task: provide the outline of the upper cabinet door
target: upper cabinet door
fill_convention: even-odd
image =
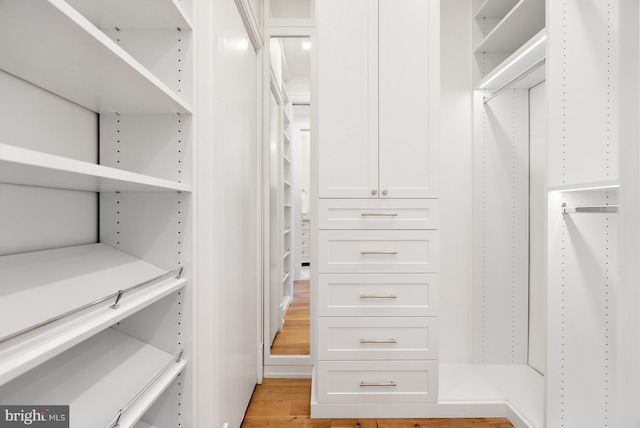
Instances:
[[[318,130],[319,198],[378,198],[378,192],[378,47],[378,2],[370,0],[323,0],[319,2],[318,81],[318,98],[319,126]]]
[[[439,18],[438,1],[428,0],[379,0],[379,186],[380,198],[433,198],[438,196],[437,172],[438,156],[439,60]]]

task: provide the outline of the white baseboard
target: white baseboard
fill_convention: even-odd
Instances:
[[[264,378],[312,378],[312,366],[304,366],[300,365],[296,366],[276,365],[269,366],[264,366]]]

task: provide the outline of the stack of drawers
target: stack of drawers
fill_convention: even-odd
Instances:
[[[438,327],[437,320],[438,282],[438,224],[436,199],[391,200],[320,199],[319,203],[318,250],[318,402],[327,404],[366,403],[431,403],[437,401],[438,383]]]

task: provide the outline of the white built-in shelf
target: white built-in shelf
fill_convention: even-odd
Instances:
[[[290,251],[286,251],[283,257],[283,259],[286,258],[290,255]]]
[[[284,204],[284,207],[287,208],[291,208],[291,205],[289,204]]]
[[[33,405],[45,403],[49,405],[70,405],[71,427],[107,427],[114,423],[120,409],[126,409],[120,421],[120,427],[132,427],[149,407],[174,380],[185,367],[185,360],[177,361],[176,356],[149,345],[114,329],[109,328],[60,355],[6,384],[0,390],[0,402],[6,405]]]
[[[122,192],[145,191],[174,191],[191,192],[191,185],[158,178],[54,155],[0,143],[0,182],[5,183],[86,191],[107,192],[118,191]]]
[[[146,113],[153,114],[170,113],[191,114],[192,110],[190,106],[117,44],[63,0],[34,1],[8,0],[0,2],[0,69],[14,75],[98,113]]]
[[[285,229],[284,232],[285,235],[290,233],[290,229]]]
[[[286,180],[283,180],[283,183],[288,186],[291,187],[291,183]]]
[[[115,323],[185,286],[186,279],[176,278],[177,272],[169,272],[103,244],[90,244],[78,246],[11,255],[0,257],[0,298],[3,319],[7,321],[0,324],[0,383],[3,384]],[[119,290],[125,290],[116,309],[111,307]],[[127,292],[127,289],[140,284],[144,285]],[[90,305],[108,297],[106,301]]]
[[[477,19],[487,18],[492,19],[501,19],[507,15],[513,8],[518,2],[518,0],[486,0],[475,15],[476,20]]]
[[[607,181],[602,181],[583,183],[577,183],[565,185],[554,186],[550,186],[547,191],[575,192],[582,191],[615,191],[613,192],[619,191],[620,185],[618,180],[605,180]]]
[[[526,73],[537,73],[537,77],[533,76],[531,81],[525,78],[509,87],[522,88],[527,89],[544,80],[544,72],[545,68],[541,66],[534,71],[530,71],[539,64],[542,64],[546,56],[546,29],[543,29],[529,40],[499,65],[489,73],[476,85],[476,89],[498,89],[508,84]]]
[[[286,133],[288,132],[283,132],[283,135],[286,143],[290,143],[291,141],[291,140],[288,134]]]
[[[289,278],[290,274],[288,271],[284,276],[283,279],[283,283],[286,283]]]
[[[135,426],[134,424],[134,428],[156,428],[144,422],[140,421],[138,421],[138,424],[137,422]]]
[[[284,161],[288,164],[291,164],[291,162],[289,158],[285,155],[283,155],[283,157]]]
[[[545,27],[545,4],[544,0],[520,0],[517,4],[496,26],[479,44],[474,51],[477,53],[491,53],[510,54],[514,52]]]
[[[283,110],[284,116],[283,114],[285,124],[287,124],[291,123],[290,115],[289,114],[286,108]]]
[[[183,31],[188,31],[192,29],[191,21],[184,11],[180,1],[174,0],[111,0],[107,1],[101,0],[65,0],[86,18],[99,28],[104,29],[137,30],[174,30],[178,28]]]

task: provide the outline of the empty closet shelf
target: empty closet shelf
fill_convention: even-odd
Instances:
[[[118,191],[122,192],[143,191],[178,191],[191,192],[190,185],[127,171],[40,152],[0,143],[0,182],[4,183],[76,190],[102,192],[109,192]]]
[[[79,246],[34,252],[0,257],[0,305],[5,322],[0,324],[0,359],[4,362],[0,367],[0,385],[5,383],[115,323],[185,286],[186,280],[178,277],[179,270],[169,272],[103,244],[91,244]],[[119,294],[118,304],[114,305]]]
[[[562,214],[579,213],[617,213],[619,210],[619,205],[603,205],[581,206],[568,206],[563,203],[561,207]]]
[[[107,114],[117,112],[124,114],[145,113],[153,114],[170,113],[191,114],[191,107],[174,92],[81,14],[63,0],[33,1],[25,8],[23,0],[9,0],[0,2],[0,69],[23,79],[95,112]],[[20,43],[15,42],[14,34],[20,34]],[[24,31],[25,25],[38,31]]]
[[[112,427],[117,419],[120,427],[132,427],[181,372],[187,363],[184,359],[161,350],[114,329],[109,328],[0,388],[0,403],[27,405],[33,404],[70,405],[70,426],[74,428],[97,427]]]
[[[183,31],[191,30],[192,26],[190,21],[182,7],[180,1],[170,0],[111,0],[107,2],[100,0],[65,0],[74,8],[99,28],[117,28],[121,30],[174,30],[178,28]]]

